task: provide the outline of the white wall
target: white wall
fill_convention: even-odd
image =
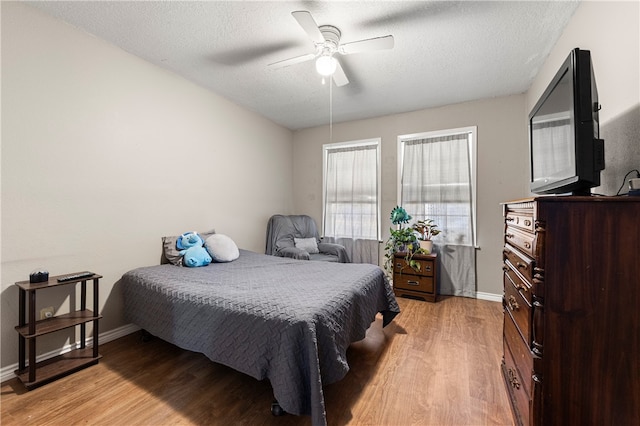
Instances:
[[[602,108],[600,112],[601,136],[605,141],[605,168],[601,177],[601,187],[595,189],[594,192],[613,196],[623,182],[624,174],[633,169],[640,169],[640,2],[636,1],[617,2],[613,1],[587,1],[581,3],[542,67],[538,73],[527,94],[527,112],[531,110],[571,50],[577,47],[590,51],[598,89],[599,99]]]
[[[337,124],[333,126],[333,142],[356,140],[381,137],[382,142],[382,228],[384,241],[388,238],[390,223],[389,217],[391,210],[397,203],[397,135],[473,126],[478,127],[478,210],[477,215],[478,235],[477,269],[478,291],[495,294],[502,294],[501,267],[501,253],[503,229],[501,202],[524,196],[522,180],[527,178],[528,153],[526,127],[522,125],[522,118],[525,113],[525,95],[519,95],[459,104],[401,114]],[[307,214],[315,218],[320,227],[322,216],[322,144],[329,143],[329,126],[323,126],[294,132],[294,196],[296,213]]]
[[[263,253],[267,220],[272,213],[292,211],[292,133],[287,130],[204,89],[23,4],[2,2],[2,293],[1,298],[2,368],[17,362],[17,350],[18,292],[14,282],[27,279],[31,271],[42,266],[55,275],[88,269],[104,276],[100,283],[101,333],[124,325],[118,280],[127,269],[159,263],[162,236],[213,228],[232,237],[240,247]],[[47,305],[66,310],[70,299],[66,291],[47,290],[38,293],[38,309]],[[39,346],[42,352],[58,347],[74,335],[48,335]]]

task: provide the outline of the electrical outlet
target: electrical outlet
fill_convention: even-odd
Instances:
[[[54,316],[54,307],[47,307],[40,310],[40,318],[41,320],[51,318]]]

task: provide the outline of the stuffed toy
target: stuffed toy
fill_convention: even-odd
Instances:
[[[212,261],[211,257],[204,246],[204,242],[200,236],[195,232],[188,232],[181,235],[176,242],[176,247],[179,251],[180,255],[183,256],[183,265],[190,267],[208,266]]]

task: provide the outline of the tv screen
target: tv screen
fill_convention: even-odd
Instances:
[[[604,167],[604,148],[603,141],[599,139],[598,113],[599,109],[597,90],[589,51],[574,49],[564,62],[529,115],[530,162],[531,172],[530,188],[532,192],[540,194],[558,194],[571,193],[575,195],[589,195],[591,188],[600,185],[600,172]]]

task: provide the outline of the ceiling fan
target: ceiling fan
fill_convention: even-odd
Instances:
[[[314,43],[315,52],[287,59],[269,64],[268,66],[274,68],[280,68],[316,59],[316,70],[323,76],[332,76],[336,86],[343,86],[350,83],[335,54],[345,55],[362,52],[394,48],[394,39],[392,35],[360,40],[344,44],[340,44],[341,32],[337,27],[330,25],[318,26],[309,11],[293,11],[292,15]]]

